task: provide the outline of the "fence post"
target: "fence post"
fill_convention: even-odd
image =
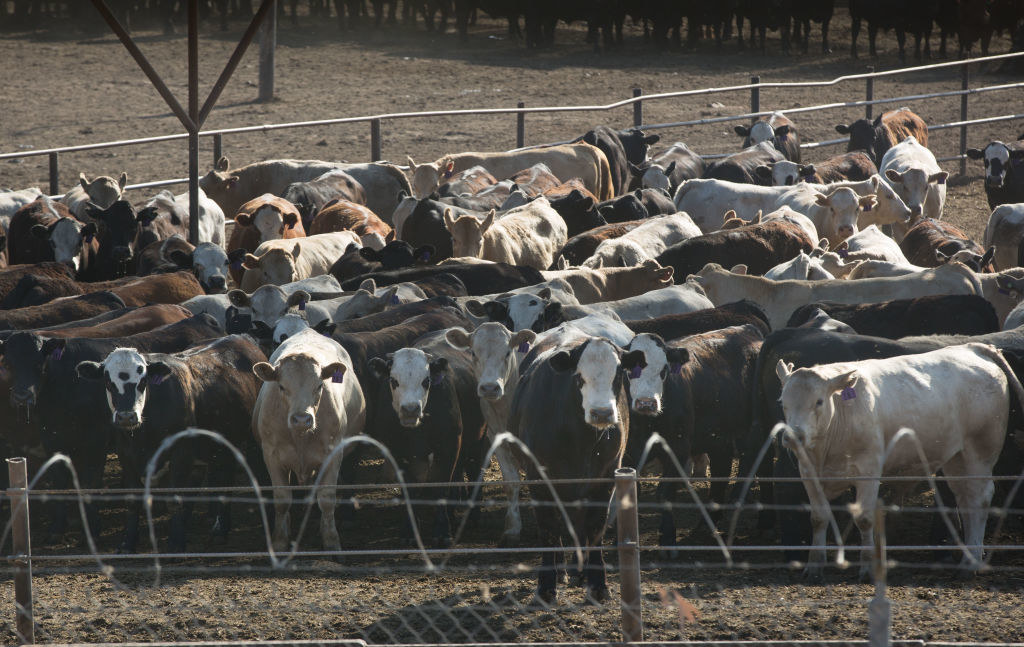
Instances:
[[[213,159],[214,167],[215,169],[219,160],[222,156],[223,143],[222,134],[216,134],[213,138]]]
[[[869,644],[873,647],[889,647],[891,643],[891,603],[887,598],[887,577],[885,521],[884,507],[879,503],[875,509],[875,517],[873,527],[873,544],[874,548],[872,561],[873,575],[875,586],[875,595],[869,604]]]
[[[58,153],[53,152],[49,154],[49,195],[55,195],[60,193],[59,182],[59,162]]]
[[[751,88],[750,101],[750,110],[753,114],[761,111],[760,104],[760,90],[757,86],[760,82],[760,76],[751,76],[750,83],[755,85]],[[757,121],[756,116],[753,121]]]
[[[277,9],[276,0],[272,0],[270,9],[265,17],[260,37],[258,102],[266,102],[272,100],[274,96],[274,77],[277,23]]]
[[[960,127],[960,145],[959,149],[960,159],[960,176],[966,175],[967,167],[967,162],[965,157],[967,146],[967,132],[968,128],[965,124]],[[966,63],[961,66],[962,71],[961,80],[961,88],[964,92],[969,89],[969,64]],[[968,96],[966,93],[961,95],[960,114],[960,120],[965,122],[968,118]]]
[[[633,127],[639,129],[643,122],[642,100],[633,102]],[[633,97],[636,98],[641,97],[643,93],[641,88],[633,88]]]
[[[34,644],[33,594],[32,589],[31,555],[28,496],[27,462],[25,458],[7,458],[10,488],[8,492],[11,506],[12,543],[15,569],[14,581],[16,630],[21,644]]]
[[[615,493],[620,579],[621,609],[621,628],[624,642],[641,642],[643,638],[643,626],[640,581],[637,487],[637,471],[632,468],[618,468],[615,472]]]
[[[516,148],[521,148],[525,146],[525,112],[517,112]],[[525,107],[525,102],[518,102],[517,107],[521,109]]]
[[[373,119],[371,122],[371,162],[382,160],[381,124],[381,119]]]
[[[873,101],[874,95],[874,76],[869,76],[866,80],[866,88],[865,97],[866,101]],[[873,104],[868,103],[865,107],[865,118],[871,121],[873,112]],[[875,71],[874,66],[867,66],[867,73],[872,75]]]

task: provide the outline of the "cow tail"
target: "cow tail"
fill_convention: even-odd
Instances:
[[[991,344],[972,343],[971,346],[976,348],[980,353],[988,357],[1000,367],[1006,377],[1010,387],[1017,399],[1017,410],[1024,408],[1024,387],[1001,351]],[[1013,408],[1011,405],[1011,412]]]
[[[598,156],[599,160],[599,173],[600,175],[599,182],[601,186],[602,201],[611,199],[615,197],[614,192],[614,185],[611,173],[609,160],[603,151],[595,147],[595,152]]]

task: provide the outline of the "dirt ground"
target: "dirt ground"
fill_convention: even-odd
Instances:
[[[581,588],[561,588],[558,607],[532,607],[534,552],[461,556],[433,575],[415,557],[347,557],[341,564],[309,558],[272,572],[263,558],[210,558],[165,562],[161,586],[153,586],[152,561],[117,562],[112,581],[88,561],[34,563],[39,641],[363,638],[371,642],[618,640],[618,558],[609,553],[611,599],[602,605],[583,605]],[[452,34],[434,35],[402,28],[339,35],[333,23],[280,24],[277,58],[277,100],[255,104],[257,70],[255,47],[248,53],[205,125],[209,129],[416,110],[606,103],[630,96],[633,86],[650,93],[747,83],[753,74],[765,81],[823,80],[864,71],[868,63],[880,70],[897,67],[892,34],[882,38],[878,60],[848,58],[849,21],[841,9],[833,25],[834,53],[780,56],[778,38],[770,38],[768,56],[702,46],[694,53],[653,53],[632,25],[622,50],[595,56],[579,26],[560,29],[554,50],[532,53],[508,38],[503,25],[483,18],[466,45]],[[741,553],[732,568],[710,550],[669,560],[644,552],[643,597],[648,639],[865,639],[871,586],[857,583],[854,571],[829,570],[824,585],[809,585],[771,550]],[[0,152],[170,134],[183,130],[116,39],[62,24],[42,32],[0,34]],[[924,551],[891,553],[902,565],[890,575],[894,639],[1024,641],[1019,611],[1024,582],[1019,553],[996,552],[993,571],[965,581],[933,565]],[[508,116],[393,120],[383,124],[383,157],[395,161],[433,159],[451,151],[508,149],[515,145],[515,118]],[[225,136],[224,149],[234,165],[275,157],[365,160],[369,154],[369,127],[362,124]],[[64,155],[61,159],[61,187],[72,187],[80,170],[90,175],[128,172],[131,183],[185,176],[187,165],[184,141]],[[341,535],[347,549],[396,549],[400,510],[381,504],[395,493],[377,491]],[[750,99],[746,91],[645,103],[645,124],[746,112]],[[596,124],[631,125],[632,110],[624,107],[607,114],[565,113],[526,117],[527,144],[568,139]],[[980,241],[988,213],[978,163],[970,163],[965,177],[951,180],[945,215]],[[185,39],[143,30],[136,35],[142,49],[184,103]],[[252,505],[236,505],[236,527],[226,547],[210,544],[202,531],[208,520],[199,514],[190,540],[195,551],[262,551],[262,527]],[[761,107],[784,109],[864,97],[864,82],[859,80],[825,89],[762,90]],[[959,89],[959,71],[945,70],[876,81],[875,97],[911,95]],[[703,153],[731,152],[740,144],[729,123],[661,131],[664,143],[681,140]],[[202,89],[210,88],[244,26],[236,22],[227,34],[205,24],[200,43]],[[796,116],[803,141],[833,139],[833,126],[864,115],[861,107]],[[47,160],[42,157],[0,163],[0,187],[47,186]],[[461,548],[489,549],[501,532],[503,508],[491,504],[457,544]],[[1019,89],[970,97],[970,117],[1019,113]],[[931,514],[903,515],[889,524],[890,544],[923,544]],[[910,106],[929,123],[953,122],[959,115],[959,97],[894,103]],[[1017,138],[1021,124],[1008,122],[970,130],[969,145]],[[972,85],[991,85],[1019,80],[989,65],[971,67]],[[70,533],[55,545],[35,545],[36,556],[82,554],[76,534]],[[752,515],[745,515],[736,543],[747,547],[771,544],[773,537],[757,533]],[[931,146],[939,157],[957,152],[959,130],[933,132]],[[100,552],[110,553],[116,545],[120,510],[107,510]],[[643,509],[641,544],[657,543],[657,508]],[[1024,543],[1019,522],[988,543],[1015,546]],[[526,513],[523,546],[536,543],[532,514]],[[202,140],[202,171],[212,162],[212,141]],[[679,512],[680,529],[697,525],[695,511]],[[10,612],[0,624],[0,639],[11,642]],[[706,533],[690,533],[683,544],[706,545]],[[11,600],[11,579],[0,579],[0,599]],[[309,528],[302,546],[314,549],[317,533]],[[822,159],[827,151],[805,151],[806,160]],[[1008,41],[999,37],[992,50],[1008,51]],[[644,486],[642,500],[654,502],[652,486]],[[44,528],[44,517],[36,511],[32,524]]]

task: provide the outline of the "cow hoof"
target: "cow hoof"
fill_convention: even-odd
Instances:
[[[872,576],[872,571],[871,567],[867,566],[862,566],[858,572],[858,581],[861,583],[871,583],[873,579]]]
[[[824,581],[822,567],[818,565],[807,565],[803,572],[804,579],[811,583],[819,584]]]
[[[599,605],[606,601],[609,596],[608,589],[604,587],[599,588],[588,588],[585,593],[585,604]]]
[[[674,560],[679,558],[679,551],[675,549],[669,549],[657,551],[661,559],[670,560]]]
[[[549,608],[555,605],[557,601],[557,594],[556,590],[552,589],[550,590],[540,590],[536,592],[533,601],[533,605],[542,608]]]

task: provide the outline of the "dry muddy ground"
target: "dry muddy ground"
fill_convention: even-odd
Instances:
[[[304,557],[287,568],[271,571],[265,558],[209,558],[164,561],[162,581],[155,586],[153,561],[116,562],[113,579],[99,573],[95,562],[36,561],[36,610],[41,642],[362,637],[371,642],[618,640],[618,559],[609,552],[611,602],[584,606],[580,588],[562,588],[557,607],[532,607],[534,553],[459,555],[436,573],[425,572],[420,558],[391,556],[346,557],[339,563]],[[257,69],[255,47],[248,53],[204,127],[210,129],[396,112],[464,108],[601,104],[625,98],[638,86],[647,94],[745,83],[756,73],[764,82],[820,80],[897,65],[892,34],[881,39],[879,59],[848,58],[849,20],[841,14],[833,24],[834,54],[780,56],[778,38],[770,39],[768,56],[702,46],[694,53],[653,53],[631,25],[623,49],[595,56],[579,26],[560,29],[556,48],[534,53],[507,37],[503,24],[482,18],[469,41],[405,28],[339,34],[334,25],[304,18],[297,28],[282,21],[278,40],[276,101],[255,104]],[[854,570],[828,570],[825,585],[809,585],[772,550],[739,553],[732,568],[714,551],[688,552],[669,560],[644,552],[643,591],[647,639],[864,639],[867,634],[867,605],[874,588],[857,582]],[[0,153],[176,133],[183,130],[116,39],[61,24],[32,33],[0,33]],[[894,639],[1024,641],[1019,611],[1024,584],[1019,553],[995,552],[993,570],[966,580],[930,563],[931,552],[893,552],[902,565],[890,575]],[[515,145],[515,117],[508,115],[385,121],[383,156],[394,161],[434,159],[450,151],[508,149]],[[367,160],[370,127],[358,124],[226,136],[223,148],[234,166],[274,157]],[[131,183],[183,177],[188,167],[183,140],[62,155],[60,187],[72,187],[80,170],[90,175],[128,172]],[[346,549],[399,549],[400,509],[373,506],[396,493],[377,491],[342,534]],[[651,124],[746,112],[748,91],[645,102],[644,121]],[[604,113],[561,113],[526,117],[526,143],[568,140],[597,123],[632,124],[631,108]],[[988,214],[978,163],[970,163],[965,176],[951,180],[945,216],[980,240]],[[198,514],[189,539],[194,550],[250,552],[264,549],[262,526],[252,504],[236,504],[236,528],[226,545],[213,545],[205,538],[206,517]],[[185,40],[141,30],[139,45],[184,103]],[[823,88],[761,91],[761,107],[783,109],[863,98],[863,80]],[[959,71],[948,69],[877,80],[875,97],[915,95],[959,89]],[[202,89],[208,91],[244,27],[236,22],[226,34],[204,24],[200,41]],[[727,152],[740,145],[729,123],[660,131],[665,141],[681,140],[702,153]],[[806,142],[833,139],[833,125],[863,116],[863,107],[798,115],[795,119]],[[0,163],[0,187],[47,186],[46,157]],[[501,532],[503,507],[495,503],[457,544],[472,551],[493,547]],[[971,96],[970,117],[1015,114],[1021,105],[1019,89]],[[903,515],[889,522],[890,544],[924,545],[932,514]],[[931,124],[958,119],[959,97],[893,103],[910,106]],[[1022,125],[1008,122],[970,129],[969,145],[1016,138]],[[1020,80],[991,64],[971,67],[971,85],[992,85]],[[82,554],[74,531],[53,544],[35,546],[36,556]],[[774,542],[745,514],[736,545],[759,546]],[[959,130],[935,131],[930,144],[940,158],[958,151]],[[121,512],[106,510],[100,553],[114,551]],[[658,510],[645,507],[641,516],[642,545],[657,543]],[[1013,521],[989,544],[1024,544],[1020,523]],[[11,605],[5,602],[0,639],[11,643]],[[537,542],[533,518],[526,512],[523,547]],[[707,533],[684,533],[684,545],[707,545]],[[680,529],[697,526],[696,512],[679,511]],[[202,140],[202,169],[212,162],[212,142]],[[12,599],[11,579],[0,579],[0,600]],[[804,151],[811,162],[838,149]],[[43,530],[46,520],[36,506],[32,524]],[[309,529],[302,546],[315,548],[316,532]],[[1010,43],[1000,37],[992,50],[1005,53]],[[654,502],[652,486],[643,487],[642,500]]]

